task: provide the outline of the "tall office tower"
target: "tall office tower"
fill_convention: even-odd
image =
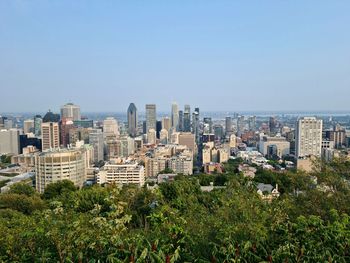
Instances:
[[[157,121],[156,124],[156,138],[158,138],[159,140],[160,136],[160,132],[162,129],[162,121]]]
[[[86,169],[86,154],[83,150],[69,149],[55,149],[57,150],[47,151],[35,156],[35,167],[36,189],[38,192],[43,193],[47,185],[51,183],[57,182],[63,180],[69,180],[73,182],[76,187],[82,187],[86,179],[87,174]]]
[[[60,145],[63,145],[64,147],[68,147],[66,146],[71,143],[74,143],[69,141],[69,131],[74,128],[74,124],[71,118],[62,118],[60,122],[59,121],[60,133]]]
[[[1,116],[0,117],[0,129],[4,128],[4,122],[6,118],[7,117]]]
[[[40,115],[36,115],[34,118],[34,132],[35,136],[41,136],[41,131],[42,117]]]
[[[245,118],[242,114],[242,116],[239,116],[237,120],[237,135],[240,136],[242,136],[240,135],[244,132],[245,128]]]
[[[130,104],[127,111],[128,123],[128,130],[129,136],[134,137],[138,136],[137,135],[138,119],[137,113],[137,109],[134,103],[130,103]]]
[[[179,115],[178,104],[175,102],[173,102],[172,105],[171,116],[171,120],[172,128],[177,131],[179,127],[178,128],[179,124]]]
[[[7,129],[12,129],[13,127],[13,120],[11,119],[6,118],[4,121],[4,128]]]
[[[171,121],[169,117],[163,117],[162,120],[162,128],[167,130],[169,133],[171,126]]]
[[[256,129],[256,116],[251,116],[248,118],[248,122],[249,130],[251,131],[255,131]]]
[[[119,128],[117,120],[113,117],[107,117],[103,122],[103,133],[105,138],[116,137],[119,135]]]
[[[206,117],[203,119],[204,125],[207,124],[208,128],[208,133],[211,133],[209,134],[213,133],[212,125],[213,125],[211,117]]]
[[[96,162],[104,160],[104,141],[103,132],[99,129],[93,129],[89,134],[89,144],[93,146],[94,150],[94,159],[93,157],[94,162]]]
[[[154,129],[156,132],[156,122],[157,118],[156,111],[156,105],[154,104],[146,104],[146,134],[150,129]]]
[[[26,119],[28,120],[24,120],[23,125],[23,130],[24,134],[30,133],[34,132],[34,120],[32,119]]]
[[[232,118],[230,117],[226,117],[225,120],[225,131],[227,136],[230,136],[231,135],[233,131],[232,122]]]
[[[59,124],[56,122],[43,122],[41,126],[42,146],[42,150],[45,151],[45,150],[58,148],[60,144],[59,141],[60,136],[59,135]]]
[[[278,122],[276,118],[277,117],[270,117],[269,120],[269,127],[270,133],[277,133],[278,131]]]
[[[70,118],[74,121],[78,120],[82,120],[81,119],[80,107],[72,103],[68,103],[61,107],[61,118]]]
[[[21,131],[17,129],[1,130],[0,128],[0,155],[3,154],[15,154],[15,155],[20,153],[20,140],[19,142]]]
[[[150,129],[147,134],[147,140],[149,144],[156,144],[156,131],[154,129]]]
[[[224,139],[224,129],[222,125],[218,124],[217,124],[213,126],[213,130],[215,137],[216,140],[219,140]]]
[[[160,143],[165,144],[167,144],[168,143],[169,135],[168,131],[166,129],[162,129],[160,133]]]
[[[193,155],[197,153],[196,149],[195,136],[194,134],[187,132],[181,132],[183,133],[179,133],[179,140],[178,144],[186,146],[192,151]]]
[[[180,109],[178,116],[179,114],[179,118],[178,131],[182,132],[184,129],[184,112],[181,110]]]
[[[312,155],[313,156],[321,156],[322,136],[322,120],[317,119],[314,117],[303,117],[298,120],[296,131],[296,158],[300,158]]]
[[[183,120],[184,118],[183,123],[184,123],[183,126],[184,126],[183,129],[184,132],[191,132],[191,114],[190,105],[185,105],[184,108],[184,115]]]
[[[192,132],[195,136],[196,143],[198,144],[200,141],[200,132],[199,128],[200,122],[199,120],[200,116],[199,108],[195,108],[195,111],[193,112],[192,121]]]
[[[56,122],[58,123],[60,119],[60,115],[58,114],[56,114],[52,112],[49,110],[44,116],[42,122]]]

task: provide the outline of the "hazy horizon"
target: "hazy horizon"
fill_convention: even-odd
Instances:
[[[5,1],[0,1],[0,89],[1,95],[0,112],[44,112],[49,109],[57,113],[65,102],[73,102],[81,107],[82,112],[125,112],[130,102],[134,102],[141,113],[146,103],[156,103],[159,112],[169,112],[173,101],[177,101],[181,109],[185,103],[205,111],[272,111],[347,111],[350,92],[350,36],[348,29],[350,22],[350,1],[270,1],[266,2],[226,1],[194,1],[174,2],[152,1],[143,2],[135,1],[46,1],[42,0],[24,1]]]

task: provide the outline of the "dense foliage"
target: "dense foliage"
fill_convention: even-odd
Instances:
[[[317,169],[311,174],[299,172],[278,172],[258,170],[254,180],[250,181],[239,174],[237,161],[232,161],[225,166],[225,175],[197,175],[192,177],[180,176],[173,182],[161,184],[155,191],[131,186],[121,188],[93,186],[78,190],[67,180],[50,186],[45,194],[39,195],[25,185],[14,185],[8,193],[0,195],[0,262],[176,262],[350,262],[349,246],[350,242],[350,193],[349,180],[350,162],[343,160],[337,160],[330,164],[318,164]],[[257,193],[255,184],[259,182],[279,184],[282,195],[270,203],[262,200]],[[206,185],[212,181],[225,186],[210,192],[202,192],[199,184]]]

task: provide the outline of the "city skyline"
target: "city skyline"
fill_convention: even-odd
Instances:
[[[39,112],[53,107],[58,108],[64,102],[74,101],[86,112],[124,112],[130,101],[140,106],[149,103],[156,103],[158,111],[168,111],[171,101],[177,101],[179,105],[197,105],[204,111],[237,111],[346,110],[350,91],[349,57],[350,35],[346,34],[350,20],[348,13],[350,3],[345,1],[334,1],[330,2],[308,1],[250,3],[239,1],[202,1],[200,5],[192,0],[182,4],[156,1],[146,4],[135,2],[92,2],[0,1],[0,92],[7,98],[0,103],[0,112]],[[34,93],[41,97],[40,103],[33,99]]]

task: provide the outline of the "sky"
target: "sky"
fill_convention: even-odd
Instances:
[[[176,101],[182,109],[185,103],[209,111],[326,110],[349,110],[350,82],[350,1],[303,0],[277,1],[230,1],[183,0],[171,1],[103,0],[99,1],[59,0],[0,0],[0,112],[44,112],[49,109],[56,111],[67,102],[73,102],[81,106],[82,112],[125,112],[130,102],[134,102],[141,112],[147,103],[156,103],[158,111],[170,111],[172,102]]]

